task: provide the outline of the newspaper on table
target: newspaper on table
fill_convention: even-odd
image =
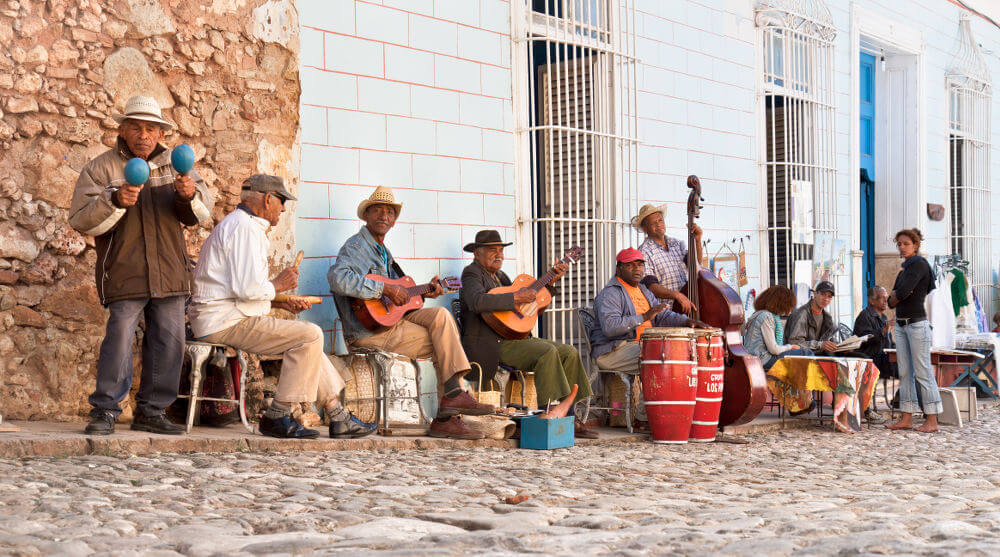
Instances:
[[[837,347],[834,352],[854,351],[859,349],[862,345],[871,338],[871,335],[864,335],[860,337],[852,335],[837,343]]]

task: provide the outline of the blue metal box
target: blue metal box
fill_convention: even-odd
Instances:
[[[574,417],[570,417],[551,419],[542,419],[534,417],[520,419],[520,448],[529,449],[553,449],[574,446]]]

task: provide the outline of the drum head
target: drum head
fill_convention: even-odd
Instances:
[[[722,337],[723,333],[722,329],[713,327],[708,328],[698,328],[694,329],[696,335],[700,337]]]
[[[654,327],[644,330],[640,336],[640,340],[647,339],[667,339],[671,338],[686,339],[693,339],[695,336],[695,329],[683,327]]]

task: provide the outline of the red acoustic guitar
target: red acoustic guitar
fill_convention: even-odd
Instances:
[[[409,277],[394,279],[368,273],[366,277],[386,284],[398,286],[405,289],[409,299],[404,305],[396,305],[386,296],[376,299],[368,299],[364,300],[355,298],[352,303],[352,308],[359,321],[368,329],[374,331],[395,325],[406,313],[423,307],[423,300],[422,295],[434,291],[432,282],[416,286],[413,279]],[[461,280],[455,277],[446,277],[438,280],[445,292],[454,292],[461,288]]]
[[[517,340],[526,338],[534,327],[541,312],[545,310],[552,300],[551,294],[545,286],[555,277],[555,271],[551,269],[546,274],[536,280],[529,275],[523,274],[516,277],[510,286],[503,286],[491,289],[488,294],[499,294],[512,293],[524,288],[529,288],[537,292],[535,301],[520,305],[515,311],[500,311],[481,314],[483,319],[500,337],[512,340]],[[582,256],[582,249],[578,246],[574,246],[564,256],[560,263],[570,263],[578,261]]]

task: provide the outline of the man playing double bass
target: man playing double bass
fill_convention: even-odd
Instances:
[[[406,289],[369,278],[370,274],[396,279],[406,276],[384,243],[387,235],[400,215],[402,203],[396,203],[392,189],[381,186],[358,205],[357,216],[366,223],[361,231],[347,239],[327,275],[338,313],[342,322],[345,341],[353,347],[383,350],[414,358],[432,357],[437,375],[440,397],[437,417],[432,421],[429,436],[462,439],[482,439],[485,435],[465,425],[459,414],[482,415],[492,413],[496,408],[478,402],[461,388],[460,379],[470,368],[455,322],[449,311],[440,307],[429,307],[410,312],[392,327],[375,332],[366,329],[352,311],[352,299],[379,299],[384,296],[397,305],[404,305],[408,299]],[[445,292],[436,279],[432,281],[435,289],[425,296],[433,299]]]
[[[666,207],[646,204],[632,220],[632,227],[644,231],[646,238],[639,248],[645,259],[646,275],[641,282],[661,301],[672,300],[678,303],[684,313],[690,314],[695,310],[691,300],[680,291],[688,281],[688,263],[689,251],[682,240],[666,236],[666,227],[664,217]],[[702,231],[697,224],[692,223],[690,230],[696,242],[696,262],[701,260],[701,241]]]
[[[482,367],[482,381],[489,381],[496,373],[498,362],[520,370],[534,372],[538,406],[543,408],[550,403],[562,400],[571,395],[571,385],[578,385],[575,402],[591,396],[591,388],[578,351],[570,345],[533,337],[517,340],[504,339],[483,320],[481,314],[499,311],[514,311],[520,305],[535,301],[537,292],[528,288],[505,294],[489,294],[490,289],[513,284],[511,280],[501,269],[504,259],[503,248],[512,244],[504,243],[496,230],[482,230],[477,233],[474,242],[466,245],[463,250],[474,254],[474,261],[463,270],[460,294],[463,335],[462,340],[467,356]],[[554,294],[553,285],[567,272],[568,264],[559,263],[554,266],[555,275],[546,287]],[[575,427],[575,436],[585,438],[597,438],[598,434],[577,421]]]

